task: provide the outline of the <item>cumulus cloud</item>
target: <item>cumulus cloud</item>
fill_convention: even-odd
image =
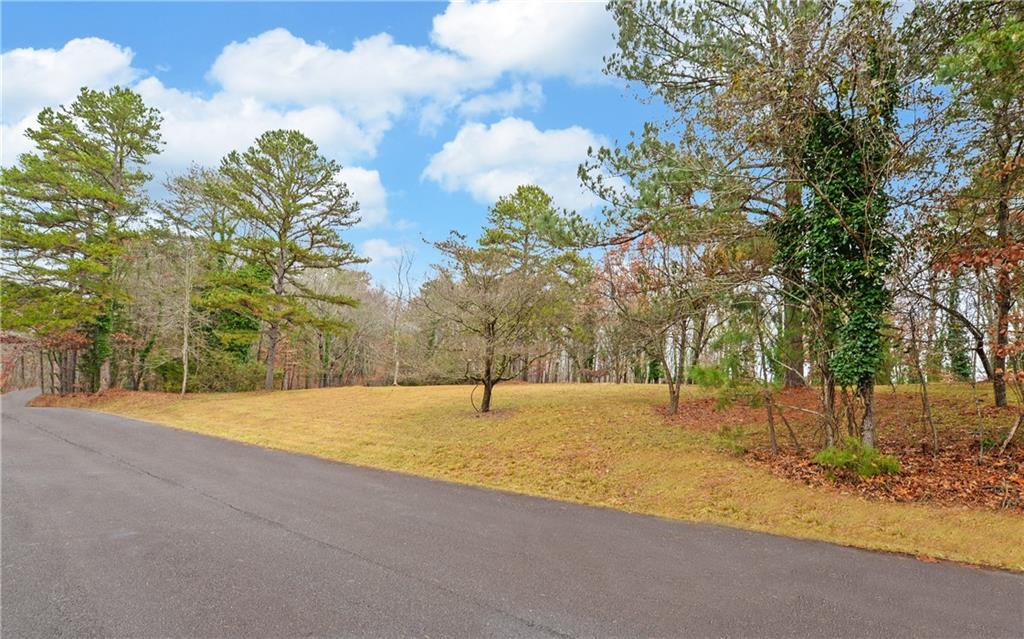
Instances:
[[[532,122],[510,116],[490,126],[479,123],[470,123],[463,126],[452,140],[433,156],[423,174],[424,178],[434,181],[447,191],[465,190],[481,203],[489,204],[523,184],[536,184],[552,195],[556,205],[576,209],[585,209],[597,203],[595,197],[581,186],[577,177],[577,168],[585,159],[588,148],[607,144],[605,139],[587,129],[576,126],[563,129],[538,130]]]
[[[491,74],[459,56],[439,50],[397,44],[389,34],[383,33],[356,41],[350,50],[333,49],[322,43],[310,43],[279,27],[242,42],[228,44],[213,65],[209,74],[229,92],[247,95],[272,102],[325,103],[334,105],[365,121],[382,122],[401,114],[409,101],[424,99],[445,99],[462,91],[486,86],[492,82]]]
[[[614,21],[602,2],[524,2],[508,0],[470,3],[451,2],[443,14],[434,17],[432,39],[438,45],[461,54],[482,68],[497,74],[507,71],[546,76],[564,75],[580,80],[591,80],[600,76],[602,57],[614,48]]]
[[[401,248],[382,238],[375,238],[364,241],[360,246],[360,252],[362,256],[369,258],[371,264],[379,264],[391,260],[400,256],[402,252]]]
[[[47,106],[55,106],[72,101],[82,86],[98,89],[106,89],[117,84],[130,84],[140,73],[131,65],[134,54],[130,49],[99,38],[90,37],[69,40],[61,49],[18,48],[0,54],[0,67],[3,71],[2,103],[3,121],[0,126],[0,163],[6,166],[15,162],[18,155],[32,150],[33,145],[25,136],[26,129],[33,125],[40,110]]]
[[[0,165],[7,166],[14,164],[19,155],[33,150],[33,143],[25,136],[26,130],[35,123],[36,113],[33,113],[12,124],[0,124]]]
[[[33,115],[44,106],[52,106],[72,100],[82,86],[104,90],[116,84],[127,84],[139,75],[131,65],[133,54],[132,50],[99,38],[73,38],[60,49],[44,49],[22,48],[10,50],[0,55],[0,66],[4,70],[2,101],[5,121],[16,121]]]
[[[541,78],[559,75],[583,81],[598,75],[602,55],[611,48],[613,23],[600,3],[528,3],[496,1],[470,4],[452,3],[434,18],[430,44],[416,47],[398,43],[387,33],[372,35],[343,48],[306,40],[280,27],[226,45],[209,68],[210,93],[193,93],[170,86],[132,66],[134,54],[129,48],[95,37],[72,39],[59,49],[16,49],[2,53],[3,105],[1,163],[11,165],[19,153],[32,150],[24,134],[42,107],[69,103],[82,85],[102,90],[116,84],[130,85],[163,114],[164,152],[153,161],[158,170],[179,171],[192,162],[214,166],[228,151],[247,148],[264,131],[277,128],[296,128],[314,140],[325,154],[348,165],[342,175],[362,204],[363,227],[389,225],[386,193],[378,172],[350,165],[374,156],[383,137],[409,110],[418,110],[421,131],[433,130],[452,114],[474,121],[493,114],[506,116],[522,109],[538,109],[544,100]],[[492,125],[468,123],[431,160],[423,175],[451,191],[463,189],[487,204],[525,182],[537,183],[549,190],[563,206],[586,207],[593,199],[581,190],[574,175],[587,147],[603,141],[583,127],[541,131],[527,121],[508,118]]]
[[[505,115],[522,108],[537,109],[543,104],[544,98],[542,87],[538,82],[525,83],[517,82],[507,90],[488,94],[480,94],[461,103],[459,107],[459,113],[466,118],[477,119],[484,115],[491,113],[499,113]]]
[[[367,228],[383,225],[388,221],[387,192],[382,183],[378,171],[357,167],[345,167],[339,172],[338,179],[345,183],[360,206],[359,213],[361,220],[357,226]]]
[[[612,22],[601,3],[531,3],[500,1],[449,5],[434,20],[430,46],[411,46],[398,43],[386,32],[357,40],[348,48],[333,48],[321,42],[309,42],[280,27],[225,46],[213,63],[207,77],[217,85],[212,94],[197,95],[170,87],[132,67],[133,50],[97,37],[71,39],[60,49],[15,49],[2,54],[4,147],[1,161],[7,164],[30,146],[22,134],[41,108],[70,102],[82,85],[102,90],[116,84],[130,84],[163,113],[166,153],[157,163],[180,167],[193,160],[211,164],[229,150],[247,146],[264,130],[281,127],[298,128],[315,140],[326,152],[345,160],[373,155],[383,135],[411,108],[419,109],[421,131],[432,131],[453,111],[473,120],[492,113],[506,115],[522,108],[539,108],[544,92],[534,78],[562,75],[582,80],[597,75],[602,55],[611,47]],[[484,93],[507,74],[511,75],[512,85],[504,91]]]
[[[358,253],[364,257],[369,258],[369,262],[358,267],[370,274],[373,280],[377,285],[392,289],[398,285],[398,265],[402,259],[407,260],[403,269],[404,272],[411,266],[415,268],[415,254],[410,251],[407,245],[397,245],[382,238],[373,238],[360,243]]]
[[[161,130],[165,143],[164,151],[155,161],[168,168],[182,167],[193,161],[214,166],[227,152],[248,148],[263,131],[281,128],[300,130],[318,144],[325,154],[345,160],[362,155],[372,155],[383,131],[363,128],[331,107],[320,105],[289,107],[275,107],[252,97],[222,92],[207,98],[164,86],[158,79],[150,77],[140,82],[135,88],[147,103],[159,109],[164,118]]]

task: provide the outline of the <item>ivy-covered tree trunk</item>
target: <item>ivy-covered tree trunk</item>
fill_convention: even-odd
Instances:
[[[828,357],[822,361],[822,370],[832,374],[836,383],[845,389],[856,389],[865,404],[860,428],[862,442],[866,447],[875,445],[874,382],[884,357],[882,333],[890,299],[884,278],[890,267],[891,241],[885,230],[888,208],[887,196],[879,186],[881,167],[886,156],[885,138],[875,122],[833,111],[824,111],[815,119],[806,157],[807,174],[813,185],[813,202],[805,223],[806,243],[802,251],[817,294],[822,296],[821,320],[822,340],[831,347],[822,350]]]

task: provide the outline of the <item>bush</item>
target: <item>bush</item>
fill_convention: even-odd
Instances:
[[[736,426],[723,426],[719,431],[715,439],[715,445],[718,450],[736,455],[742,455],[747,452],[748,448],[743,440],[748,433],[742,427]]]
[[[241,362],[231,353],[220,351],[210,351],[203,356],[191,373],[188,386],[189,392],[231,392],[256,390],[262,388],[265,378],[265,366],[257,362]],[[177,383],[180,387],[180,375]]]
[[[899,462],[895,457],[879,453],[875,448],[865,446],[855,438],[846,438],[840,447],[828,447],[818,453],[813,459],[815,463],[833,472],[840,471],[855,472],[858,476],[865,477],[887,474],[898,474],[901,470]]]

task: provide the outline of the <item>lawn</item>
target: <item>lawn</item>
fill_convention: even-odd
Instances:
[[[730,412],[705,412],[701,429],[665,417],[657,410],[665,401],[665,387],[629,385],[540,385],[508,384],[495,389],[495,409],[490,415],[477,415],[469,402],[470,387],[350,387],[282,392],[178,396],[148,393],[115,393],[96,398],[61,400],[68,403],[252,444],[429,477],[691,521],[708,522],[847,545],[1024,570],[1024,518],[1019,511],[879,501],[785,478],[765,466],[722,450],[716,429],[727,422]],[[697,389],[684,389],[686,401],[707,404],[707,395]],[[913,395],[907,391],[904,404],[912,405]]]

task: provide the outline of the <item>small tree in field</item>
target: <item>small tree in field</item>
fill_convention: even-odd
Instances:
[[[265,387],[272,390],[274,383],[274,363],[282,329],[286,326],[314,325],[333,321],[313,316],[307,303],[313,301],[352,306],[356,303],[350,297],[319,292],[308,286],[300,276],[309,269],[333,269],[364,261],[356,256],[351,245],[341,239],[339,231],[358,222],[358,205],[352,198],[346,185],[336,179],[341,165],[320,155],[316,145],[299,131],[277,130],[264,133],[247,151],[231,153],[222,160],[220,172],[223,177],[224,198],[242,228],[242,233],[231,249],[237,256],[263,273],[268,281],[267,288],[245,291],[241,303],[268,326]]]
[[[484,386],[480,410],[487,413],[490,409],[493,389],[498,383],[516,378],[532,362],[547,354],[537,346],[551,325],[558,305],[549,273],[533,271],[513,266],[506,253],[485,248],[477,248],[466,244],[463,237],[453,234],[452,238],[434,245],[449,259],[449,265],[437,267],[437,276],[426,284],[420,299],[433,316],[454,326],[461,340],[461,350],[466,358],[465,378]]]

